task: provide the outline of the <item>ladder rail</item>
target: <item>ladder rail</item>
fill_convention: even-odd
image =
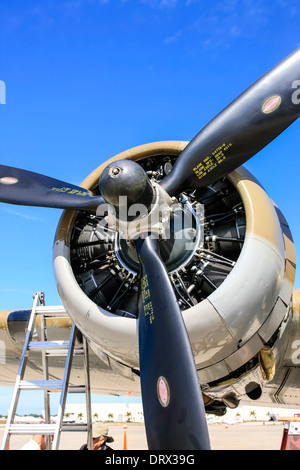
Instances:
[[[51,423],[50,400],[49,389],[44,388],[44,418],[46,425]],[[48,357],[44,349],[42,352],[42,361],[43,375],[44,381],[49,382],[49,368]],[[41,332],[41,337],[43,341],[48,341],[47,328],[46,321],[44,313],[41,313],[41,322],[40,326]],[[46,448],[49,449],[51,448],[52,444],[51,436],[46,434]]]
[[[92,426],[91,400],[91,392],[89,366],[89,357],[88,344],[87,340],[85,336],[83,336],[84,361],[85,381],[86,387],[85,391],[86,399],[86,406],[87,428],[87,440],[88,450],[93,450]]]
[[[65,407],[69,381],[71,370],[71,364],[75,345],[76,333],[77,328],[73,322],[71,331],[69,347],[66,362],[64,375],[63,380],[62,389],[57,418],[55,431],[52,446],[52,450],[57,450],[59,446],[64,411]]]
[[[1,450],[6,450],[8,447],[10,436],[9,430],[12,423],[14,421],[19,398],[20,393],[20,389],[19,385],[24,376],[25,370],[27,364],[28,356],[28,347],[32,337],[34,329],[35,323],[36,309],[41,300],[41,296],[38,292],[35,296],[32,310],[29,321],[23,349],[16,380],[12,397],[7,419],[1,446]]]

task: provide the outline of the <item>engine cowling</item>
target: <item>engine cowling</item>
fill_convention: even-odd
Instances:
[[[255,178],[245,168],[240,167],[225,178],[203,189],[196,190],[192,188],[177,197],[180,208],[179,212],[173,214],[175,232],[180,235],[171,244],[166,241],[161,243],[166,263],[191,341],[200,382],[207,393],[215,397],[228,393],[228,383],[237,383],[246,372],[254,375],[252,380],[255,385],[272,378],[272,372],[267,372],[264,350],[271,352],[272,361],[276,362],[276,341],[279,330],[289,314],[295,271],[295,257],[292,239],[286,221]],[[105,363],[114,362],[124,371],[138,374],[139,366],[137,327],[137,311],[139,266],[134,247],[107,226],[104,213],[99,216],[85,211],[68,211],[63,213],[57,230],[53,248],[54,268],[59,294],[65,308],[88,339],[92,348]],[[156,185],[169,172],[174,162],[187,143],[169,141],[148,144],[125,151],[99,167],[82,182],[83,187],[96,191],[101,172],[111,162],[124,159],[137,160]],[[190,242],[188,249],[182,241],[187,235]],[[183,213],[188,215],[189,225],[184,220]]]

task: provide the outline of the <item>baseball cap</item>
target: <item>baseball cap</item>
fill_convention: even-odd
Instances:
[[[96,422],[92,424],[92,437],[95,438],[102,436],[105,437],[107,442],[113,442],[114,440],[114,438],[113,437],[109,435],[109,429],[101,422]]]

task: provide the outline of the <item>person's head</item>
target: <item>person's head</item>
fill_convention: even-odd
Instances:
[[[109,443],[114,441],[113,437],[109,435],[109,431],[108,429],[103,423],[99,422],[95,422],[92,426],[93,447],[93,450],[98,450],[102,448],[102,447],[106,442]]]

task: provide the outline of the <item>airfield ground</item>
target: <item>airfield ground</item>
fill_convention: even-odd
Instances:
[[[246,423],[231,424],[227,425],[223,423],[215,424],[209,424],[209,430],[212,450],[280,450],[284,426],[284,423],[274,422],[262,423],[250,422]],[[147,450],[145,430],[143,424],[127,423],[126,439],[127,443],[127,450]],[[78,432],[65,432],[61,434],[60,450],[77,450],[86,441],[86,433]],[[124,423],[109,423],[109,429],[115,440],[110,446],[116,450],[123,450],[124,440]],[[15,435],[11,437],[10,450],[19,450],[28,440],[31,436],[25,436]],[[0,430],[0,439],[1,441],[5,426],[1,425]]]

